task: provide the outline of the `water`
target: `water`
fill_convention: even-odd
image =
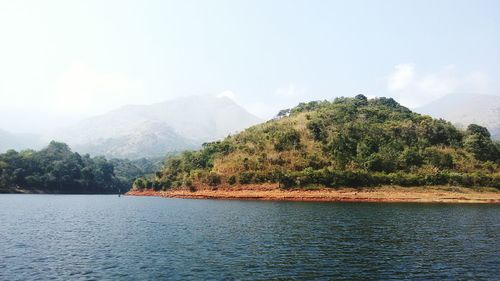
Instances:
[[[0,280],[159,280],[163,279],[184,280],[328,280],[379,279],[492,280],[500,277],[500,205],[340,203],[312,203],[192,200],[90,195],[0,195]]]

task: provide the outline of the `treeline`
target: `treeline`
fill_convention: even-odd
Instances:
[[[138,178],[147,176],[152,175],[163,167],[164,157],[159,157],[155,158],[143,158],[130,160],[128,159],[124,159],[114,158],[109,160],[109,163],[114,166],[114,173],[115,177],[123,183],[124,187],[122,190],[128,191],[132,185],[133,182]],[[166,155],[175,155],[173,152]]]
[[[52,141],[47,147],[39,151],[29,150],[20,151],[10,150],[0,155],[0,192],[15,192],[19,189],[35,192],[60,193],[114,193],[127,191],[135,178],[144,175],[144,171],[150,163],[146,160],[139,160],[135,162],[115,159],[110,161],[103,157],[91,157],[87,154],[83,156],[70,150],[67,144]]]
[[[481,186],[500,187],[500,144],[492,141],[487,128],[472,124],[464,131],[458,129],[448,122],[415,113],[390,98],[368,99],[360,94],[354,98],[338,98],[333,101],[317,101],[300,104],[294,108],[281,111],[275,119],[248,129],[222,141],[205,144],[201,150],[188,152],[168,159],[163,169],[151,178],[140,178],[134,182],[134,188],[166,189],[180,187],[195,189],[200,185],[217,186],[221,185],[277,183],[283,188],[317,185],[329,187],[353,186],[358,187],[391,184],[405,186],[439,185]]]

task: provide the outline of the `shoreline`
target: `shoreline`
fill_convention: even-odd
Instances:
[[[333,189],[324,188],[313,190],[302,190],[298,189],[288,190],[284,190],[267,186],[257,186],[241,187],[212,189],[207,188],[194,191],[190,191],[183,189],[178,189],[166,191],[142,190],[143,191],[133,190],[128,192],[124,195],[131,196],[149,196],[167,198],[200,199],[225,200],[248,200],[271,201],[327,202],[373,202],[396,203],[481,203],[500,204],[500,191],[493,189],[475,189],[459,187],[440,186],[424,187],[398,187],[388,186],[366,189],[355,189],[351,188]]]

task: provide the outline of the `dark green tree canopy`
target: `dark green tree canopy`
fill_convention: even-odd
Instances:
[[[500,151],[491,139],[489,131],[484,127],[474,124],[470,124],[467,129],[466,134],[464,141],[464,146],[466,150],[474,155],[478,159],[484,161],[497,161],[500,157]]]
[[[53,193],[115,193],[120,189],[126,188],[126,185],[115,177],[114,172],[114,166],[103,157],[92,158],[88,155],[81,156],[80,154],[72,152],[68,145],[58,142],[52,141],[47,147],[39,151],[27,150],[19,152],[12,150],[0,155],[0,190],[9,190],[18,187],[28,190]]]

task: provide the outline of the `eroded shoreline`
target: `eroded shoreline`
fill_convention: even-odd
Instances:
[[[331,202],[402,202],[427,203],[500,203],[500,191],[493,189],[476,189],[457,187],[439,186],[441,187],[380,187],[360,190],[351,188],[333,189],[301,190],[297,189],[291,190],[286,190],[270,187],[248,186],[250,187],[223,188],[213,189],[205,188],[194,191],[180,189],[165,191],[144,190],[140,191],[134,190],[129,192],[125,195],[134,196],[150,196],[170,198],[201,199],[247,200],[282,201]]]

